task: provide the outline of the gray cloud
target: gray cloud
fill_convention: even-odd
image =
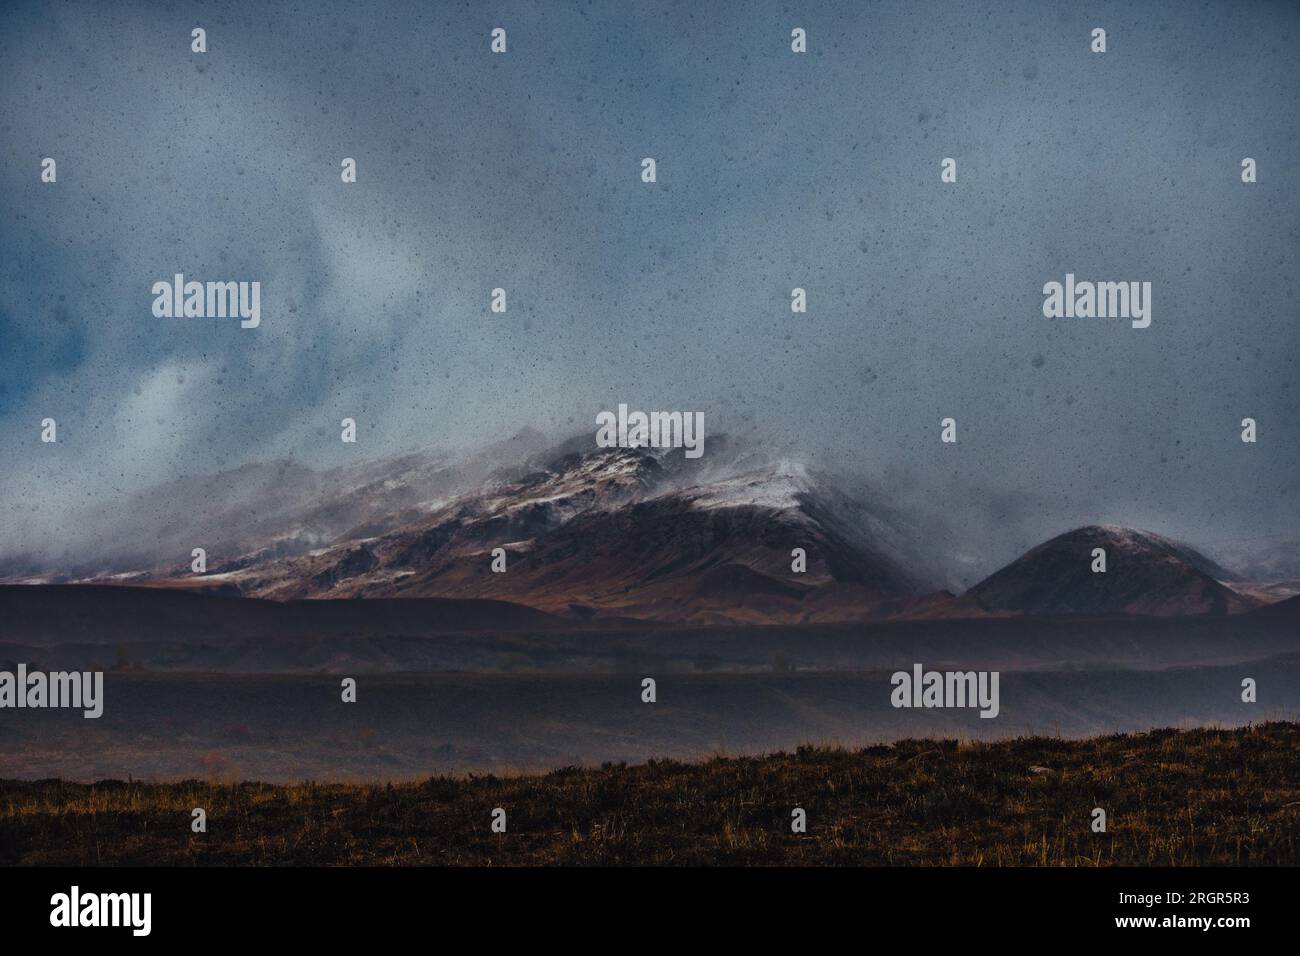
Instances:
[[[327,3],[253,11],[240,4],[8,4],[0,18],[0,343],[0,488],[6,549],[72,534],[77,506],[105,507],[155,482],[284,456],[320,467],[409,448],[487,443],[526,425],[567,434],[613,404],[704,410],[712,428],[746,428],[848,471],[885,476],[891,492],[927,506],[953,528],[954,551],[1009,551],[1072,524],[1105,519],[1196,540],[1299,532],[1296,271],[1300,201],[1292,172],[1299,131],[1300,13],[1293,4],[1100,4],[1086,10],[1042,4],[819,4],[455,5]],[[263,281],[263,327],[152,318],[149,285],[179,270],[194,278]],[[1153,325],[1041,318],[1041,285],[1072,271],[1082,278],[1152,280]],[[36,426],[48,414],[60,420],[60,445],[40,445]],[[1110,53],[1090,55],[1086,35],[1095,24],[1109,29]],[[1243,416],[1259,419],[1261,443],[1244,447],[1236,434]],[[486,299],[495,285],[508,289],[510,312],[492,317]],[[1260,182],[1242,186],[1237,163],[1248,154],[1260,162]],[[356,449],[336,441],[344,414],[362,426]],[[788,53],[790,26],[809,29],[810,55]],[[958,418],[960,444],[939,445],[938,420]],[[487,31],[507,27],[510,53],[488,54]],[[790,315],[789,288],[808,288],[810,314]],[[659,185],[637,181],[642,156],[658,159]],[[939,184],[938,161],[958,158],[959,184]],[[44,155],[60,162],[56,187],[37,181]],[[207,28],[211,52],[190,54],[189,29]],[[358,159],[359,183],[340,184],[341,157]]]

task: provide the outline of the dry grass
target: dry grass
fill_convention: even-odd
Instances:
[[[442,778],[404,785],[128,784],[0,781],[0,864],[474,865],[561,864],[1028,865],[1043,866],[1296,864],[1300,823],[1300,723],[1270,723],[1237,730],[1160,731],[1077,742],[1038,738],[988,744],[917,740],[857,751],[808,747],[793,754],[559,770],[543,776]],[[508,834],[492,834],[489,814],[498,805],[508,812]],[[190,833],[190,810],[207,809],[208,833]],[[1098,805],[1108,812],[1108,833],[1091,832],[1091,812]],[[808,834],[791,833],[791,809],[807,810]]]

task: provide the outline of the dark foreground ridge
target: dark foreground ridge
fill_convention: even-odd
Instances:
[[[801,748],[794,754],[559,770],[542,776],[442,778],[401,785],[144,784],[108,781],[88,785],[51,781],[0,781],[0,864],[267,865],[454,865],[665,864],[1152,866],[1295,864],[1300,860],[1300,723],[1274,722],[1233,730],[1164,730],[1074,742],[1040,737],[995,743],[911,740],[859,750]],[[507,813],[507,833],[492,833],[491,815],[498,806]],[[791,833],[792,809],[807,812],[807,834]],[[208,832],[191,833],[191,811],[206,810]],[[1096,807],[1106,810],[1107,833],[1094,833],[1090,824]]]

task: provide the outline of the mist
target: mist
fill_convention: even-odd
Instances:
[[[1194,23],[1177,20],[1178,2],[1045,10],[1041,3],[962,5],[937,15],[906,5],[672,3],[566,9],[488,2],[473,17],[421,3],[318,4],[304,21],[289,6],[250,13],[230,4],[16,4],[0,12],[0,217],[0,562],[36,555],[67,567],[88,556],[154,549],[133,527],[182,482],[214,483],[250,464],[301,477],[413,451],[465,456],[532,427],[554,441],[595,429],[595,415],[618,406],[702,411],[708,428],[864,483],[939,545],[954,580],[987,571],[1058,531],[1102,520],[1254,553],[1300,537],[1296,282],[1300,197],[1286,176],[1300,131],[1295,5],[1212,3]],[[1044,318],[1042,286],[1066,275],[1152,283],[1152,322]],[[179,272],[198,280],[261,282],[261,323],[153,317],[151,285]],[[1106,23],[1113,48],[1094,58],[1083,41],[1094,21]],[[792,16],[809,32],[810,55],[787,55]],[[486,35],[499,21],[510,29],[510,54],[492,57]],[[277,492],[270,479],[246,487],[251,507]],[[190,29],[207,29],[210,53],[190,54]],[[957,158],[958,182],[940,184],[941,158]],[[1256,158],[1260,181],[1242,185],[1239,161]],[[958,443],[939,442],[940,419],[956,418]],[[39,161],[57,158],[58,183],[40,182]],[[343,417],[357,421],[357,445],[338,441]],[[808,313],[791,314],[792,288],[807,289]],[[1260,423],[1256,445],[1239,440],[1244,417]],[[342,158],[357,159],[357,183],[340,183]],[[489,293],[507,289],[508,312],[489,312]],[[645,156],[659,165],[654,187],[638,179]],[[39,441],[44,418],[58,421],[58,442]]]

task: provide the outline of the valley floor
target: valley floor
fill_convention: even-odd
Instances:
[[[808,747],[766,756],[560,770],[543,775],[444,777],[397,785],[300,785],[30,781],[0,780],[0,864],[295,865],[769,865],[978,865],[1053,866],[1297,864],[1300,860],[1300,723],[1276,722],[1235,729],[1164,730],[1075,741],[1048,738],[966,743],[910,740],[858,750]],[[192,809],[206,810],[207,833],[191,833]],[[795,808],[806,811],[807,833],[790,831]],[[492,832],[494,809],[505,810],[506,833]],[[1106,833],[1093,832],[1096,808],[1106,811]]]

